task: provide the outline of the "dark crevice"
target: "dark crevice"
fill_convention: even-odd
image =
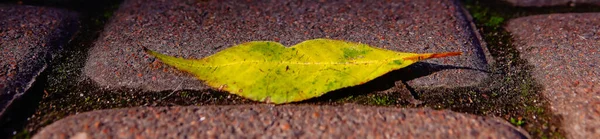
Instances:
[[[406,87],[410,93],[413,97],[414,99],[419,100],[420,100],[420,96],[419,95],[415,90],[415,89],[408,84],[407,81],[403,80],[402,82]]]
[[[13,100],[13,103],[9,105],[6,110],[4,115],[0,116],[0,138],[9,138],[15,135],[21,131],[24,127],[28,121],[28,118],[36,112],[40,101],[44,93],[44,87],[47,80],[47,71],[42,71],[35,79],[31,87],[19,97]]]

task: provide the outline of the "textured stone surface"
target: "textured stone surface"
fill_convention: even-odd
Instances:
[[[71,35],[77,28],[76,21],[77,15],[71,12],[59,9],[29,6],[7,5],[0,5],[0,87],[0,116],[11,103],[28,90],[34,82],[36,77],[46,68],[52,54],[56,52],[67,42]]]
[[[208,88],[190,75],[175,70],[146,55],[140,47],[144,46],[162,53],[189,58],[201,58],[240,43],[259,40],[277,41],[288,46],[310,39],[319,38],[341,39],[356,42],[360,42],[387,49],[410,52],[436,52],[459,51],[465,52],[463,56],[431,60],[425,61],[429,63],[452,66],[440,66],[425,64],[414,67],[414,72],[439,71],[410,81],[409,84],[415,87],[460,86],[467,86],[479,83],[488,74],[476,70],[458,69],[454,66],[487,70],[488,63],[485,57],[486,51],[480,46],[457,1],[444,0],[374,1],[365,3],[354,1],[329,1],[325,2],[313,1],[226,1],[208,1],[186,0],[162,1],[126,0],[122,5],[90,51],[84,70],[86,75],[101,86],[139,88],[154,91],[181,89],[203,90]]]
[[[600,5],[600,0],[504,0],[516,6],[521,6],[526,7],[533,6],[537,7],[548,6],[561,6],[569,4],[593,4]]]
[[[404,109],[360,106],[356,105],[330,106],[283,105],[279,106],[265,105],[243,105],[239,106],[214,106],[192,107],[145,107],[124,109],[104,110],[83,113],[65,118],[42,129],[34,138],[60,138],[76,136],[96,138],[184,138],[188,137],[211,138],[281,138],[285,137],[300,138],[404,138],[523,138],[528,137],[527,133],[514,127],[501,119],[457,113],[445,110],[441,111],[426,109]]]
[[[567,137],[572,138],[589,138],[600,137],[600,22],[600,13],[587,13],[583,14],[560,14],[542,15],[519,18],[512,20],[508,23],[507,28],[514,36],[516,40],[516,45],[521,53],[521,56],[535,66],[533,73],[534,77],[541,82],[544,87],[543,92],[551,102],[551,109],[556,113],[563,116],[563,128],[567,133]]]

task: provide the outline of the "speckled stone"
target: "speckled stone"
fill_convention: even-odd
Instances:
[[[14,5],[0,5],[0,100],[0,115],[3,115],[5,109],[28,90],[35,81],[37,76],[44,70],[51,59],[51,55],[58,51],[68,40],[77,28],[77,14],[64,10],[52,8]]]
[[[542,15],[519,18],[509,21],[507,28],[514,36],[516,40],[515,44],[518,48],[521,54],[522,58],[526,59],[535,67],[532,72],[534,76],[544,87],[543,92],[550,101],[552,110],[563,117],[563,128],[567,133],[567,137],[572,138],[595,138],[600,137],[600,22],[600,13],[585,13],[583,14],[558,14]]]
[[[533,7],[552,6],[560,6],[570,4],[593,4],[600,5],[600,0],[504,0],[515,6],[529,7]]]
[[[267,105],[240,105],[236,106],[201,106],[179,107],[145,107],[94,111],[79,114],[62,119],[42,129],[34,138],[67,138],[75,136],[97,138],[252,138],[405,138],[525,138],[530,136],[520,129],[514,127],[507,122],[497,118],[485,117],[458,113],[446,110],[388,108],[382,107],[372,107],[355,105],[335,106],[285,105],[278,106]]]
[[[413,66],[413,72],[432,72],[408,82],[414,88],[431,87],[439,87],[470,86],[478,83],[487,77],[487,73],[471,69],[488,69],[487,50],[481,47],[457,1],[448,0],[372,1],[368,2],[350,1],[285,1],[281,0],[265,1],[208,1],[186,0],[162,1],[126,0],[117,11],[91,50],[84,69],[85,75],[102,86],[113,88],[125,87],[130,88],[139,88],[152,91],[183,89],[203,90],[209,88],[192,76],[161,64],[158,60],[147,55],[142,50],[142,46],[170,55],[181,56],[187,58],[201,58],[240,43],[263,40],[276,41],[288,46],[310,39],[319,38],[339,39],[356,42],[360,42],[387,49],[410,52],[437,52],[460,51],[464,52],[463,56],[424,61],[437,65],[419,64],[422,66]]]

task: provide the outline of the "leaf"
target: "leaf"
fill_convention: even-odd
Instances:
[[[175,67],[180,70],[187,71],[214,88],[222,90],[256,101],[279,104],[300,101],[319,96],[331,91],[343,88],[362,84],[391,71],[402,68],[424,59],[460,55],[460,52],[419,54],[398,52],[371,47],[365,44],[325,39],[308,40],[288,48],[279,43],[270,41],[256,41],[245,43],[226,49],[215,54],[201,59],[186,59],[169,56],[143,48],[147,53],[159,59],[164,63]]]

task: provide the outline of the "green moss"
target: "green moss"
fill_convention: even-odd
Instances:
[[[356,98],[352,95],[350,95],[341,99],[337,100],[337,103],[346,103],[350,102]]]
[[[25,129],[21,131],[16,134],[11,138],[15,139],[27,139],[31,138],[31,134],[27,129],[26,131]]]
[[[514,125],[519,127],[524,125],[525,123],[525,121],[521,118],[510,118],[510,123]]]
[[[485,25],[490,26],[494,26],[496,27],[500,25],[504,22],[504,18],[503,18],[499,16],[491,16],[487,22],[486,21]]]
[[[396,100],[387,96],[371,95],[373,96],[369,97],[370,101],[368,102],[372,105],[376,105],[383,106],[381,105],[385,106],[393,104],[395,101]]]
[[[180,95],[185,98],[189,98],[193,95],[191,94],[189,94],[191,93],[187,91],[184,91],[180,92]]]

